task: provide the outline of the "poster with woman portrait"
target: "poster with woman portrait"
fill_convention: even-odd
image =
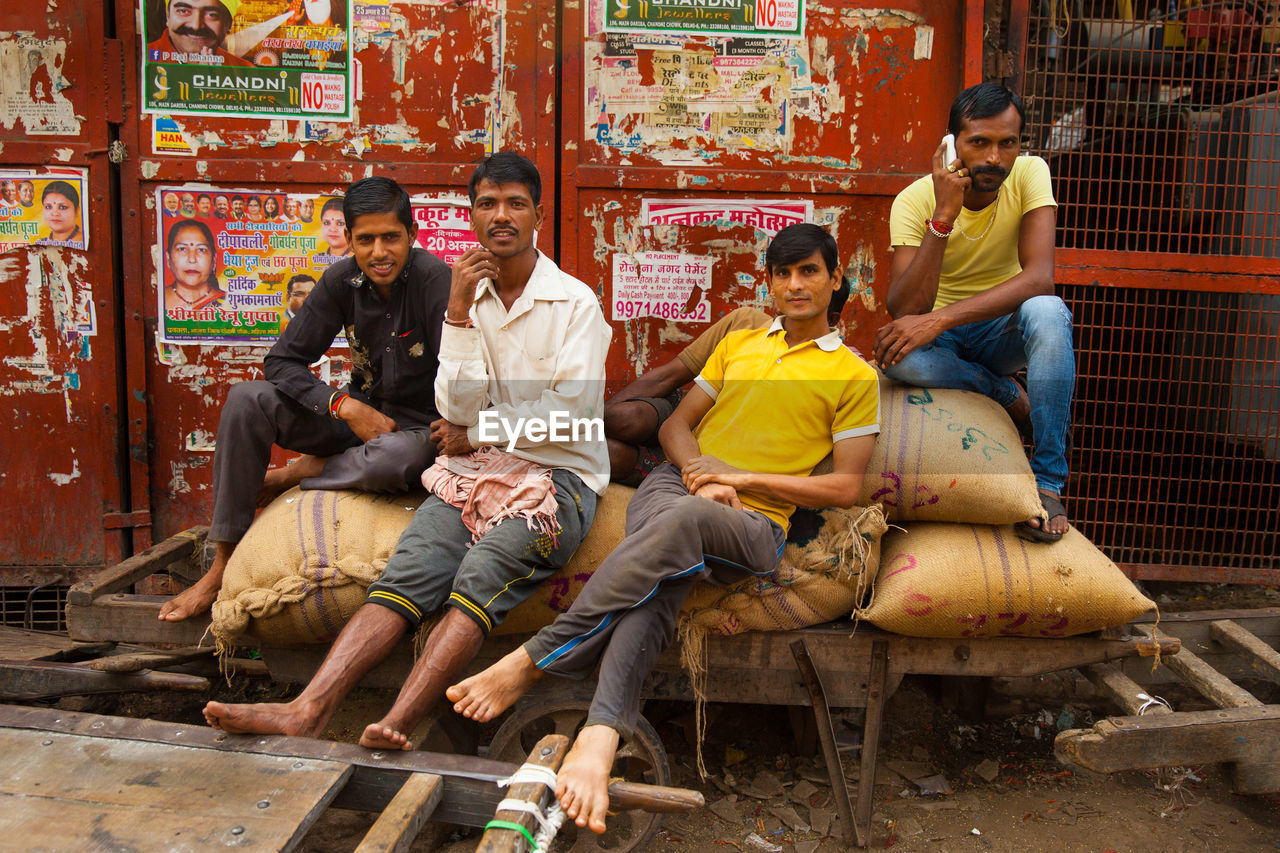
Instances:
[[[25,245],[44,245],[75,249],[88,249],[88,216],[85,195],[87,184],[87,170],[67,168],[54,170],[0,169],[0,253]]]
[[[218,343],[230,345],[262,345],[274,342],[301,306],[324,270],[351,252],[346,239],[341,197],[190,184],[158,187],[155,192],[157,215],[159,340],[163,343]],[[340,336],[335,345],[346,345]]]

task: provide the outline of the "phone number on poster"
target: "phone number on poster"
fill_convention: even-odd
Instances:
[[[620,299],[614,300],[613,311],[615,319],[629,319],[648,316],[665,319],[704,322],[709,322],[709,304],[704,301],[695,306],[691,311],[685,310],[684,306],[674,302]]]

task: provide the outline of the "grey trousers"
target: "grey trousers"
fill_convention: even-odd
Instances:
[[[284,394],[268,381],[249,381],[232,386],[220,415],[213,469],[213,509],[209,540],[238,543],[254,519],[257,497],[269,465],[272,444],[301,453],[329,457],[321,476],[304,479],[300,486],[305,489],[348,489],[378,492],[403,492],[419,486],[421,474],[437,455],[424,414],[392,405],[374,405],[398,423],[400,431],[383,435],[363,444],[343,421],[312,411]]]
[[[568,610],[523,645],[537,667],[543,671],[574,678],[586,678],[599,662],[599,676],[585,725],[607,725],[629,737],[638,719],[642,683],[674,634],[676,618],[696,579],[706,579],[729,585],[749,575],[768,575],[776,569],[786,542],[783,528],[760,513],[735,509],[688,493],[676,468],[668,463],[654,470],[643,482],[628,507],[625,539],[598,567]]]

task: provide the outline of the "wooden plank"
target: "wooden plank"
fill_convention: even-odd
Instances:
[[[864,722],[857,804],[854,816],[854,832],[845,831],[846,838],[854,834],[860,847],[867,847],[870,842],[876,764],[884,709],[887,698],[885,689],[888,666],[888,643],[882,640],[873,644],[869,679],[871,687]]]
[[[87,665],[95,671],[124,673],[137,672],[146,669],[158,669],[212,656],[216,651],[214,646],[197,646],[165,651],[138,652],[115,655],[94,660]]]
[[[568,735],[552,733],[543,737],[537,742],[527,758],[525,764],[558,771],[570,746],[570,739]],[[495,827],[486,829],[476,849],[477,853],[518,853],[526,842],[522,833],[512,829]],[[512,783],[508,795],[510,799],[533,803],[543,812],[554,797],[554,791],[541,781]],[[532,834],[536,835],[539,826],[534,815],[523,811],[498,809],[493,819],[521,825]]]
[[[837,810],[841,818],[847,841],[851,838],[850,827],[859,845],[866,846],[866,839],[854,819],[854,814],[832,724],[831,715],[821,678],[813,664],[803,640],[795,640],[789,645],[809,692],[818,738],[822,746],[824,758]],[[871,678],[874,683],[877,676],[882,676],[873,660],[871,666]]]
[[[1147,700],[1139,697],[1146,693],[1138,684],[1128,677],[1114,664],[1095,664],[1085,668],[1085,673],[1098,688],[1103,691],[1128,715],[1136,716],[1145,705],[1146,709],[1144,713],[1153,715],[1173,713],[1170,708],[1158,703],[1147,704]]]
[[[342,761],[355,767],[352,778],[333,803],[342,808],[375,812],[386,808],[411,772],[440,774],[446,785],[434,818],[438,821],[481,827],[490,820],[504,792],[494,783],[514,773],[518,765],[475,757],[420,751],[371,751],[357,745],[297,737],[230,735],[211,728],[29,707],[0,705],[0,726],[164,743],[181,743],[194,748]],[[695,792],[630,782],[612,782],[609,800],[619,808],[679,812],[702,806],[701,797]]]
[[[208,630],[211,619],[206,615],[177,622],[160,621],[158,616],[161,605],[171,597],[165,596],[146,596],[121,593],[114,593],[96,598],[91,605],[67,604],[67,631],[73,639],[85,641],[106,641],[136,643],[150,645],[196,646]],[[252,647],[256,643],[250,638],[246,638],[242,645]]]
[[[0,661],[0,699],[5,701],[42,699],[73,695],[86,695],[132,691],[170,690],[189,691],[201,691],[209,689],[209,681],[203,677],[174,673],[115,673],[99,672],[77,664],[46,661]]]
[[[105,570],[90,580],[74,585],[68,592],[67,601],[69,605],[87,606],[101,596],[127,589],[139,580],[164,569],[175,562],[195,557],[199,554],[208,531],[208,526],[199,526],[180,532]]]
[[[0,659],[19,661],[45,660],[58,661],[85,659],[111,650],[114,644],[105,642],[79,643],[62,634],[28,630],[16,627],[0,626]]]
[[[173,745],[7,728],[0,730],[0,838],[22,839],[33,848],[71,851],[112,849],[152,851],[240,846],[271,850],[292,850],[352,773],[349,765],[281,756],[222,753]]]
[[[1255,707],[1262,704],[1258,699],[1204,662],[1199,656],[1188,650],[1184,649],[1176,655],[1162,660],[1162,664],[1177,674],[1188,684],[1220,708],[1234,708]],[[1138,631],[1149,635],[1152,630],[1149,626],[1137,626]]]
[[[424,823],[431,817],[443,794],[444,784],[440,776],[426,773],[414,773],[408,778],[387,807],[375,822],[356,849],[356,853],[407,853]]]
[[[1280,653],[1243,627],[1231,620],[1216,620],[1210,624],[1211,636],[1220,643],[1244,655],[1251,669],[1261,677],[1280,684]]]
[[[1059,760],[1102,772],[1209,763],[1246,761],[1257,764],[1280,763],[1280,705],[1111,718],[1099,721],[1090,730],[1066,730],[1055,738],[1055,754]]]

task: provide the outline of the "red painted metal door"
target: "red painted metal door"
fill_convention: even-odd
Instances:
[[[413,195],[462,195],[474,164],[490,150],[513,148],[533,158],[552,187],[554,172],[554,4],[486,2],[356,3],[353,18],[356,99],[352,121],[143,114],[137,85],[143,36],[136,31],[134,9],[120,2],[115,19],[130,48],[125,59],[129,117],[122,134],[131,154],[122,168],[125,310],[145,317],[146,331],[131,368],[146,391],[150,473],[148,500],[157,537],[209,520],[210,472],[219,411],[231,384],[260,377],[266,345],[189,344],[161,345],[158,340],[159,299],[165,267],[157,235],[156,187],[174,187],[182,217],[201,195],[277,199],[333,196],[354,180],[374,174],[395,178]],[[262,65],[266,56],[280,42],[266,42],[252,57]],[[549,229],[540,238],[543,250],[553,252],[555,234]],[[340,371],[345,350],[330,351]],[[255,4],[286,11],[289,2]],[[247,14],[248,2],[239,4],[237,14]],[[320,217],[317,203],[309,216]]]
[[[610,390],[667,359],[727,311],[741,305],[766,306],[761,260],[770,235],[797,216],[809,216],[835,235],[854,290],[844,316],[846,340],[867,353],[883,313],[888,264],[888,211],[895,194],[923,172],[944,131],[948,107],[956,92],[980,75],[982,3],[952,1],[899,3],[891,10],[858,1],[806,6],[805,38],[795,41],[697,36],[677,37],[605,33],[595,4],[565,6],[561,192],[562,263],[586,281],[600,283],[607,316],[616,330],[609,364]],[[656,301],[640,297],[660,291],[665,295]]]
[[[137,326],[120,315],[114,272],[118,262],[115,180],[108,153],[120,115],[120,85],[103,69],[118,68],[120,43],[114,39],[102,3],[9,3],[0,6],[0,169],[10,176],[0,186],[0,219],[7,229],[0,239],[0,325],[5,338],[0,357],[0,390],[6,401],[0,416],[0,493],[5,497],[0,519],[0,588],[71,583],[86,573],[119,560],[132,543],[124,531],[142,523],[140,542],[146,544],[145,515],[131,516],[130,487],[140,469],[129,461],[136,434],[126,426],[126,399],[118,386],[119,340]],[[86,211],[88,229],[80,227],[59,245],[34,245],[36,239],[61,239],[45,203],[73,223]],[[0,594],[5,612],[11,600]],[[49,174],[49,170],[85,170]]]

